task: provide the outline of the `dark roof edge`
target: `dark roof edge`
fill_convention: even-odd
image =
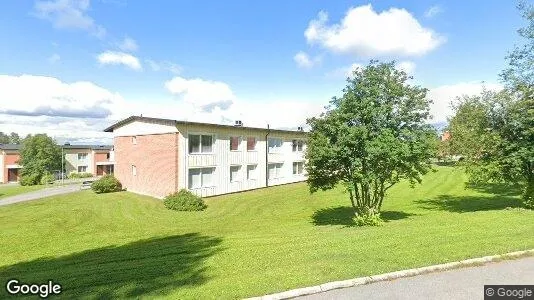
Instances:
[[[222,128],[236,128],[267,131],[274,132],[303,134],[307,132],[295,130],[273,129],[262,128],[256,127],[251,127],[241,126],[239,127],[231,125],[216,124],[212,123],[207,123],[187,121],[174,120],[168,119],[147,117],[135,116],[131,116],[127,118],[117,122],[103,130],[106,132],[113,132],[114,129],[135,121],[146,121],[158,124],[164,125],[175,126],[179,124],[186,125],[193,125],[210,126]]]

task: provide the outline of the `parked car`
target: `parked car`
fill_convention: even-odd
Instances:
[[[88,181],[83,181],[81,187],[79,187],[83,190],[84,189],[90,189],[92,184],[95,181],[91,180],[86,180]]]

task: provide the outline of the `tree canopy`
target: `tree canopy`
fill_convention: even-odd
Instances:
[[[23,166],[21,174],[22,176],[21,183],[28,185],[32,185],[40,183],[43,177],[53,173],[53,172],[61,169],[61,148],[57,145],[53,139],[45,134],[37,134],[26,138],[25,138],[21,148],[20,158],[20,162]]]
[[[354,71],[353,76],[347,79],[347,84],[341,97],[335,97],[331,100],[326,112],[307,121],[311,128],[308,139],[307,160],[308,183],[311,192],[330,189],[341,183],[346,187],[358,223],[373,223],[378,217],[386,191],[403,178],[407,179],[413,184],[421,181],[421,176],[431,169],[431,160],[434,156],[437,136],[435,130],[425,122],[429,119],[429,101],[426,97],[427,89],[409,84],[409,78],[405,72],[397,70],[394,62],[386,63],[372,61],[365,68]]]
[[[534,7],[523,2],[518,6],[529,25],[518,31],[521,37],[526,38],[526,44],[516,47],[507,57],[509,66],[502,72],[501,77],[505,85],[505,89],[499,92],[484,91],[481,95],[462,98],[454,107],[455,114],[450,121],[450,127],[452,136],[451,144],[454,149],[465,157],[465,165],[470,176],[470,181],[477,182],[499,181],[523,186],[523,200],[526,207],[534,208]]]
[[[0,144],[20,144],[22,140],[18,134],[14,132],[11,132],[9,135],[5,133],[0,131]]]

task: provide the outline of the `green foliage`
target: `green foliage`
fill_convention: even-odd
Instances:
[[[68,174],[68,178],[71,179],[84,178],[88,178],[93,177],[93,175],[92,173],[84,172],[70,172],[72,173]]]
[[[44,185],[54,183],[55,179],[54,175],[49,173],[48,173],[44,175],[43,175],[40,180],[40,184]]]
[[[9,135],[5,133],[0,131],[0,144],[19,144],[21,143],[21,139],[19,135],[17,133],[13,132],[12,131]]]
[[[29,184],[38,184],[43,176],[46,174],[50,174],[57,170],[61,170],[61,148],[57,145],[53,139],[45,134],[39,134],[27,137],[24,141],[21,148],[21,155],[20,164],[24,166],[21,172],[21,177],[27,177],[25,182]]]
[[[353,222],[358,226],[379,226],[383,225],[383,221],[381,217],[379,212],[374,211],[370,210],[360,209],[357,213],[355,217],[353,217]]]
[[[178,192],[171,194],[164,199],[164,203],[165,207],[172,210],[183,211],[199,211],[203,210],[207,207],[204,202],[202,198],[185,189],[183,189]]]
[[[533,65],[534,59],[534,4],[528,4],[524,1],[520,1],[518,8],[523,18],[527,23],[525,27],[519,29],[518,32],[521,38],[525,39],[525,43],[521,45],[517,45],[515,48],[506,58],[508,62],[508,67],[501,73],[501,77],[508,87],[514,90],[526,92],[530,89],[531,94],[532,96],[532,88],[534,85],[534,69]]]
[[[117,179],[112,175],[105,175],[91,184],[91,188],[94,192],[98,194],[103,193],[117,192],[122,190],[122,185],[118,179]]]
[[[311,128],[308,139],[307,159],[308,183],[311,192],[330,189],[341,183],[346,187],[355,212],[364,208],[372,212],[378,213],[387,190],[404,178],[408,180],[412,185],[421,181],[421,176],[431,169],[431,159],[436,156],[436,131],[426,124],[429,117],[429,102],[426,98],[426,89],[408,84],[408,77],[405,72],[396,69],[394,63],[380,63],[372,61],[366,68],[356,70],[350,78],[341,98],[333,97],[327,111],[318,118],[312,118],[307,121]]]
[[[19,184],[23,186],[27,186],[38,185],[41,181],[41,176],[38,174],[32,173],[34,174],[26,174],[21,176]]]
[[[523,202],[526,207],[533,207],[532,203],[534,187],[534,7],[523,2],[518,7],[529,24],[517,32],[528,41],[521,47],[517,47],[507,58],[509,65],[500,76],[506,84],[505,90],[498,92],[484,91],[480,96],[465,97],[459,101],[458,105],[454,106],[455,114],[450,123],[452,135],[452,144],[456,151],[465,156],[464,164],[470,176],[471,182],[481,182],[502,181],[523,186]]]

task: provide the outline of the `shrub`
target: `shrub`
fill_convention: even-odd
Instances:
[[[55,178],[53,174],[46,174],[42,176],[40,180],[40,184],[44,185],[52,183],[55,181]]]
[[[40,183],[41,176],[38,174],[24,174],[26,175],[22,175],[20,181],[20,185],[25,186],[29,186],[36,185]]]
[[[117,179],[112,175],[106,175],[92,183],[91,188],[95,193],[104,193],[117,192],[122,190],[122,185],[118,179]]]
[[[383,221],[381,218],[380,213],[377,212],[373,210],[365,211],[366,210],[361,210],[353,219],[354,223],[358,226],[378,226],[382,225]]]
[[[82,172],[71,172],[68,176],[69,179],[84,178],[88,178],[93,177],[93,175],[92,173]]]
[[[164,203],[165,207],[172,210],[183,211],[199,211],[203,210],[207,207],[204,202],[202,198],[194,194],[187,190],[183,189],[178,192],[171,194],[164,199]]]

